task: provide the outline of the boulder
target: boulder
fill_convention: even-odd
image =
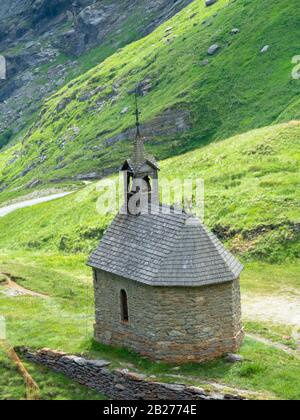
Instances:
[[[91,181],[101,179],[101,175],[99,173],[95,172],[90,172],[92,173],[80,174],[79,174],[73,177],[73,179],[80,181]]]
[[[65,109],[67,106],[72,100],[72,98],[68,97],[70,98],[63,98],[57,105],[56,110],[58,113]]]
[[[261,52],[262,54],[268,52],[268,51],[270,47],[271,46],[268,45],[264,46],[261,50]]]
[[[125,107],[125,109],[124,107],[120,113],[122,115],[126,114],[127,112],[128,114],[129,108],[130,107]]]
[[[176,36],[171,36],[173,37],[169,37],[164,40],[164,44],[168,45],[166,44],[171,44],[176,38]]]
[[[38,186],[42,183],[41,180],[37,179],[35,180],[34,180],[25,185],[25,188],[28,189],[34,188]]]
[[[236,35],[240,33],[240,29],[238,28],[234,28],[231,30],[231,34],[234,35]]]
[[[208,54],[210,55],[214,55],[215,54],[220,50],[220,46],[217,44],[213,44],[208,50]]]
[[[206,7],[211,6],[217,2],[219,0],[205,0],[205,5],[208,6]]]
[[[32,164],[24,169],[20,174],[18,177],[24,177],[30,172],[34,169],[35,169],[36,165],[34,162],[33,164]]]
[[[87,92],[78,97],[78,101],[81,102],[85,102],[87,101],[93,96],[91,92]]]
[[[140,96],[146,96],[158,82],[154,83],[154,86],[151,78],[147,78],[142,81],[136,86],[132,89],[128,91],[128,94],[136,94],[136,93]]]
[[[72,29],[68,31],[61,34],[58,38],[56,42],[57,47],[67,54],[74,55],[72,56],[78,57],[83,54],[86,50],[87,46],[85,38],[85,33],[81,31]]]
[[[241,363],[245,360],[244,359],[241,355],[233,354],[229,353],[225,358],[225,360],[229,363]]]
[[[209,60],[207,59],[204,60],[200,62],[202,63],[200,63],[202,67],[203,66],[207,66],[209,64]]]

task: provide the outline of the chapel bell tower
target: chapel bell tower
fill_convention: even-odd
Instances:
[[[133,155],[131,159],[126,160],[120,170],[124,173],[124,195],[126,208],[129,213],[137,215],[141,214],[142,210],[142,205],[149,207],[149,202],[152,205],[159,205],[159,198],[158,175],[159,168],[154,158],[146,153],[144,145],[144,139],[141,134],[139,115],[140,117],[140,112],[138,108],[137,95],[136,97],[136,110],[134,114],[136,118],[136,133],[134,143]]]

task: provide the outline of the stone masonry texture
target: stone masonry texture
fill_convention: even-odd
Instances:
[[[208,393],[201,389],[196,387],[179,384],[171,384],[147,381],[145,376],[131,372],[125,369],[121,370],[110,370],[108,367],[110,363],[102,360],[88,360],[84,358],[46,349],[38,351],[32,351],[26,348],[17,349],[26,360],[46,366],[56,372],[64,374],[75,381],[104,395],[113,400],[240,400],[245,399],[241,396],[237,395]]]
[[[215,359],[227,353],[236,352],[242,343],[244,336],[241,320],[240,289],[239,280],[231,282],[203,287],[152,287],[99,270],[94,270],[94,277],[96,317],[95,330],[95,340],[101,343],[117,347],[126,347],[153,360],[160,360],[172,363],[203,362]],[[125,290],[128,297],[129,323],[122,322],[120,296],[121,290]]]

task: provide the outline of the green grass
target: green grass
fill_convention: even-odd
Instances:
[[[98,66],[83,75],[47,100],[34,127],[22,143],[0,154],[0,171],[3,182],[13,188],[20,187],[32,179],[52,180],[92,171],[103,173],[108,169],[117,169],[120,160],[128,155],[129,141],[121,141],[110,147],[105,145],[105,139],[119,133],[134,124],[131,111],[120,117],[120,111],[126,106],[133,106],[133,97],[127,93],[140,81],[151,77],[153,87],[149,93],[140,100],[144,121],[149,121],[164,110],[171,108],[189,111],[192,129],[183,134],[158,136],[149,143],[151,150],[160,158],[177,155],[216,139],[221,140],[235,134],[246,132],[251,129],[297,118],[300,116],[298,107],[300,83],[291,76],[293,66],[291,60],[298,50],[297,36],[299,32],[297,0],[286,1],[282,0],[237,1],[221,0],[213,7],[205,8],[203,0],[196,0],[178,14],[147,37],[119,50]],[[217,41],[221,47],[220,53],[212,57],[208,66],[200,65],[207,56],[207,48]],[[100,87],[104,89],[86,102],[78,101],[82,94]],[[166,28],[172,26],[172,42],[166,44]],[[69,102],[63,110],[57,112],[57,106],[63,99]],[[232,27],[240,27],[240,34],[236,36],[230,34]],[[259,52],[266,43],[271,48],[265,55]],[[20,179],[20,172],[30,167],[34,168]],[[18,153],[18,160],[10,164],[13,153]],[[53,170],[61,159],[64,165],[61,169]],[[46,154],[46,161],[40,158]],[[74,126],[80,129],[73,132]]]
[[[267,339],[271,341],[276,344],[277,343],[282,344],[287,347],[293,350],[297,350],[297,344],[296,340],[292,337],[293,328],[289,326],[279,325],[271,323],[263,322],[252,321],[248,321],[244,323],[246,332],[252,334],[258,335]]]
[[[243,285],[243,290],[249,292],[263,295],[272,294],[281,294],[286,296],[293,293],[294,290],[300,290],[300,262],[297,260],[290,263],[286,263],[278,265],[265,263],[260,261],[246,262],[246,269],[242,275]]]
[[[12,299],[1,294],[2,289],[0,285],[0,300],[1,314],[6,320],[9,343],[14,346],[23,344],[38,347],[48,347],[65,349],[70,352],[79,352],[85,349],[85,343],[90,340],[92,329],[93,304],[90,274],[84,263],[84,257],[70,257],[23,254],[16,255],[12,263],[12,255],[5,255],[1,254],[0,271],[9,273],[16,277],[19,284],[26,288],[46,294],[50,297],[43,299],[31,297],[23,297]],[[49,373],[46,369],[26,363],[30,373],[41,389],[41,398],[54,400],[59,399],[84,400],[103,399],[104,397],[74,383],[61,375]],[[4,354],[0,353],[0,399],[24,399],[26,395],[25,388],[22,380],[15,368]]]
[[[203,380],[218,381],[227,385],[260,392],[277,398],[294,399],[299,398],[299,360],[271,347],[247,339],[240,352],[246,359],[242,365],[230,365],[223,360],[201,365],[189,364],[180,366],[174,372],[174,366],[162,363],[153,363],[124,349],[115,349],[94,343],[92,339],[93,309],[92,279],[90,271],[84,266],[84,256],[68,256],[19,252],[19,253],[3,253],[0,258],[0,272],[8,272],[16,277],[22,286],[49,295],[48,299],[25,297],[10,298],[0,293],[1,314],[6,317],[9,342],[15,346],[25,345],[38,348],[47,347],[59,349],[72,353],[84,354],[90,357],[109,359],[112,363],[112,367],[123,367],[132,364],[133,368],[149,376],[155,375],[157,379],[168,381],[177,381],[168,375],[176,374],[184,376],[181,380],[201,386]],[[57,375],[45,375],[45,370],[27,364],[30,372],[41,388],[43,397],[52,399],[77,398],[95,399],[95,394],[88,392]],[[24,386],[13,368],[3,356],[0,359],[0,372],[1,398],[24,398]]]
[[[42,400],[100,400],[105,399],[105,397],[84,387],[79,385],[62,375],[56,374],[42,367],[34,366],[28,363],[24,364],[30,374],[39,385],[40,393],[39,398]],[[0,400],[22,400],[26,399],[26,389],[23,378],[19,373],[16,367],[0,349]]]

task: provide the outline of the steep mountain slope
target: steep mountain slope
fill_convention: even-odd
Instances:
[[[255,128],[299,117],[298,103],[300,88],[299,80],[293,80],[291,59],[298,51],[299,16],[300,12],[296,0],[287,3],[283,0],[238,1],[219,0],[214,6],[206,8],[202,0],[197,0],[149,36],[119,51],[100,65],[69,84],[45,103],[36,123],[25,137],[22,144],[0,154],[1,189],[6,190],[35,186],[43,182],[57,182],[63,180],[100,178],[116,170],[120,161],[128,152],[132,130],[133,91],[138,83],[146,134],[150,139],[149,146],[158,157],[163,158],[191,149],[214,139],[220,139]],[[208,48],[217,43],[220,49],[212,55],[208,55]]]
[[[32,119],[32,114],[40,107],[40,100],[64,85],[67,81],[99,63],[119,48],[149,33],[157,26],[187,5],[192,0],[138,0],[76,0],[2,0],[0,10],[0,53],[6,57],[7,65],[7,81],[0,80],[0,146],[6,143]]]
[[[205,204],[206,214],[205,221],[223,241],[227,241],[232,251],[250,259],[259,259],[274,262],[281,262],[287,259],[299,258],[300,206],[299,186],[300,182],[299,160],[300,156],[300,121],[292,122],[260,129],[200,148],[192,152],[161,162],[160,179],[174,177],[185,179],[202,177],[205,181]],[[102,214],[97,212],[97,202],[101,195],[101,186],[104,181],[100,181],[62,199],[30,208],[20,210],[0,219],[0,249],[7,249],[39,251],[88,252],[94,247],[115,213]]]

